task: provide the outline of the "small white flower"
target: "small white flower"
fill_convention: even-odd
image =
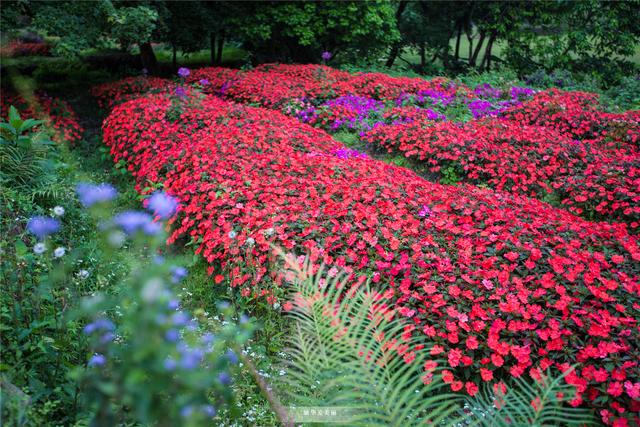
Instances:
[[[250,237],[248,239],[247,237],[246,244],[249,246],[253,246],[255,243],[255,239],[254,239]]]
[[[275,230],[274,228],[268,228],[268,229],[264,231],[264,235],[265,234],[269,236],[274,234]]]
[[[280,304],[279,303],[275,303],[273,306],[274,309],[277,310],[280,308]]]
[[[40,254],[44,253],[46,251],[46,247],[44,243],[38,243],[34,245],[33,250],[34,253],[39,255]]]
[[[235,239],[235,238],[237,235],[237,233],[233,230],[228,233],[228,237],[231,239]]]
[[[61,206],[55,206],[53,209],[53,213],[57,216],[63,216],[65,213],[65,209]]]
[[[85,279],[89,277],[89,271],[85,269],[81,269],[77,274],[77,276],[81,279]]]
[[[59,258],[65,255],[66,251],[64,247],[59,247],[54,250],[54,257]]]

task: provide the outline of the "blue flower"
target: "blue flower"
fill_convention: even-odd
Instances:
[[[112,200],[117,196],[117,192],[115,188],[109,184],[104,183],[104,184],[95,185],[86,183],[81,183],[76,186],[76,191],[82,205],[86,208],[93,206],[94,204]]]
[[[211,405],[203,405],[202,408],[203,413],[208,416],[210,417],[214,417],[216,414],[216,409]]]
[[[188,274],[187,270],[183,267],[177,266],[172,266],[170,270],[172,277],[171,279],[174,284],[176,284],[183,280]]]
[[[126,211],[119,214],[114,217],[114,223],[123,229],[124,233],[131,235],[138,231],[143,231],[147,234],[152,235],[157,233],[160,229],[159,224],[153,222],[151,216],[145,213],[137,211]]]
[[[218,380],[221,384],[226,385],[227,385],[231,384],[232,380],[231,376],[226,372],[221,372],[218,376]]]
[[[103,366],[106,362],[106,357],[101,354],[97,354],[96,352],[90,359],[88,363],[89,368],[90,367],[99,366]]]
[[[88,324],[84,327],[83,332],[88,335],[96,331],[100,331],[102,330],[107,331],[111,331],[115,329],[115,325],[109,320],[104,318],[99,318],[93,322]]]
[[[163,365],[166,371],[171,371],[175,370],[177,366],[177,362],[172,358],[166,358],[163,364]]]
[[[189,405],[187,405],[181,409],[180,414],[183,418],[187,418],[190,417],[193,412],[193,407]]]
[[[182,67],[180,68],[179,68],[177,73],[181,78],[185,78],[189,76],[190,75],[190,71],[188,68]]]
[[[184,325],[189,321],[189,317],[183,312],[179,311],[179,312],[174,313],[172,317],[172,321],[173,325],[179,326],[183,326]]]
[[[55,219],[43,216],[37,216],[32,218],[31,218],[27,224],[27,230],[34,235],[40,239],[44,239],[48,235],[56,233],[60,227],[60,222]]]
[[[170,342],[176,342],[179,338],[179,334],[178,330],[174,329],[169,329],[165,334],[165,339]]]
[[[234,365],[238,363],[239,359],[235,352],[232,350],[230,349],[229,348],[225,354],[228,360]]]
[[[177,200],[161,191],[156,191],[148,200],[148,209],[152,211],[156,215],[163,219],[167,219],[171,217],[176,211],[178,204]]]

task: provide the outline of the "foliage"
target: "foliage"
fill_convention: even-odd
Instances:
[[[22,188],[42,187],[51,183],[53,163],[51,146],[54,144],[44,130],[34,131],[35,127],[40,126],[44,122],[33,119],[22,120],[14,105],[9,107],[8,122],[0,122],[0,185]]]

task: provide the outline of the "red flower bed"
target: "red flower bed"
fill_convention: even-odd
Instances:
[[[209,98],[185,104],[177,121],[170,112],[176,103],[166,95],[152,95],[117,106],[104,123],[104,139],[117,160],[126,159],[141,191],[150,183],[160,183],[183,204],[174,220],[170,242],[187,236],[209,262],[217,284],[225,280],[248,296],[271,294],[270,242],[302,255],[306,251],[314,262],[351,271],[353,283],[369,277],[378,291],[379,310],[393,312],[408,319],[407,334],[422,334],[436,357],[447,360],[446,380],[456,389],[462,380],[472,395],[482,382],[493,382],[522,374],[536,377],[549,366],[564,370],[576,363],[579,368],[566,379],[579,391],[573,405],[583,400],[615,417],[637,424],[640,407],[640,331],[637,318],[640,311],[640,253],[637,238],[629,235],[624,226],[587,222],[567,212],[532,199],[470,186],[451,187],[428,182],[407,170],[367,158],[331,155],[342,146],[325,133],[273,111],[247,107]],[[400,341],[394,350],[409,362],[417,348],[409,348]]]
[[[634,154],[640,157],[640,111],[632,111],[622,114],[607,113],[598,110],[598,95],[584,92],[567,92],[556,89],[551,89],[535,95],[534,99],[525,103],[506,112],[505,116],[519,123],[526,123],[551,128],[581,141],[593,143],[603,150],[611,150],[617,155],[622,151],[627,154]]]
[[[51,52],[50,51],[51,47],[48,43],[25,42],[15,40],[11,42],[6,46],[2,48],[2,55],[14,57],[29,56],[49,56]]]
[[[542,198],[554,192],[557,199],[575,213],[598,218],[603,218],[627,222],[634,229],[640,228],[640,164],[636,155],[615,158],[597,144],[580,142],[565,134],[548,127],[523,125],[515,120],[487,120],[473,121],[460,125],[449,122],[418,121],[400,125],[380,127],[364,134],[361,139],[366,143],[385,148],[390,152],[397,151],[408,157],[425,163],[431,172],[439,174],[445,169],[453,170],[466,181],[476,184],[485,183],[496,189]]]
[[[92,87],[91,93],[97,100],[100,107],[109,110],[118,104],[138,97],[144,94],[149,93],[168,91],[172,90],[176,88],[176,84],[170,80],[156,77],[139,76],[135,77],[129,77],[113,82],[109,82]]]
[[[81,139],[83,130],[79,123],[79,120],[76,114],[67,102],[41,93],[35,95],[33,101],[30,103],[22,97],[17,95],[3,93],[3,96],[0,103],[0,112],[3,120],[7,120],[10,105],[14,106],[24,118],[36,118],[45,121],[47,125],[53,132],[52,139],[58,142],[66,141],[72,144]]]

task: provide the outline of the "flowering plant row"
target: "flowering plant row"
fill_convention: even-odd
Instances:
[[[0,49],[0,55],[12,57],[31,56],[49,56],[50,54],[51,46],[47,43],[26,42],[15,40],[10,42],[5,46]]]
[[[33,98],[29,101],[18,95],[9,93],[4,94],[0,102],[0,116],[7,117],[10,106],[14,106],[23,116],[36,118],[45,121],[46,126],[53,132],[52,139],[58,142],[65,141],[72,144],[80,140],[82,135],[83,130],[79,122],[78,116],[67,102],[58,98],[51,97],[43,93],[35,94]]]
[[[638,141],[640,137],[640,112],[614,114],[597,111],[596,94],[550,90],[536,94],[529,88],[515,87],[504,90],[484,84],[472,90],[439,78],[428,82],[422,79],[396,78],[374,73],[353,75],[323,66],[299,66],[267,64],[247,73],[218,68],[206,68],[194,72],[190,81],[206,81],[210,92],[236,101],[280,109],[308,123],[330,131],[357,130],[365,142],[427,163],[432,172],[453,168],[462,178],[474,183],[486,183],[493,187],[553,201],[574,213],[592,219],[603,219],[626,222],[634,230],[640,229],[640,171]],[[475,119],[462,126],[451,122],[435,124],[448,118]],[[479,120],[488,116],[504,117],[510,120]]]
[[[553,197],[572,212],[594,218],[622,221],[627,222],[636,232],[640,226],[640,165],[637,152],[622,153],[620,149],[616,155],[591,142],[583,142],[551,127],[523,124],[515,120],[487,119],[460,124],[422,120],[394,126],[379,127],[362,135],[362,141],[425,163],[431,172],[438,174],[451,167],[467,182],[476,184],[485,183],[496,189],[548,200]]]
[[[271,284],[280,280],[270,268],[271,243],[327,266],[330,275],[344,268],[355,286],[368,278],[375,285],[379,311],[407,319],[405,334],[390,351],[410,363],[423,345],[411,348],[402,341],[417,333],[435,358],[446,360],[445,381],[456,391],[463,389],[473,396],[483,382],[498,384],[507,377],[527,375],[536,378],[550,366],[565,371],[575,364],[579,367],[565,378],[578,390],[572,405],[586,401],[599,410],[605,422],[627,425],[637,423],[640,406],[640,357],[638,315],[640,308],[640,250],[637,239],[622,225],[587,222],[567,212],[527,197],[464,185],[454,187],[431,183],[411,172],[352,152],[323,132],[276,111],[240,105],[207,96],[183,103],[179,118],[168,117],[176,101],[175,94],[151,94],[115,107],[104,123],[104,138],[117,162],[125,159],[141,193],[159,185],[181,201],[178,214],[172,219],[171,243],[186,236],[209,263],[215,283],[227,282],[247,296],[266,296],[274,303],[278,291]],[[197,76],[212,81],[213,76]]]

